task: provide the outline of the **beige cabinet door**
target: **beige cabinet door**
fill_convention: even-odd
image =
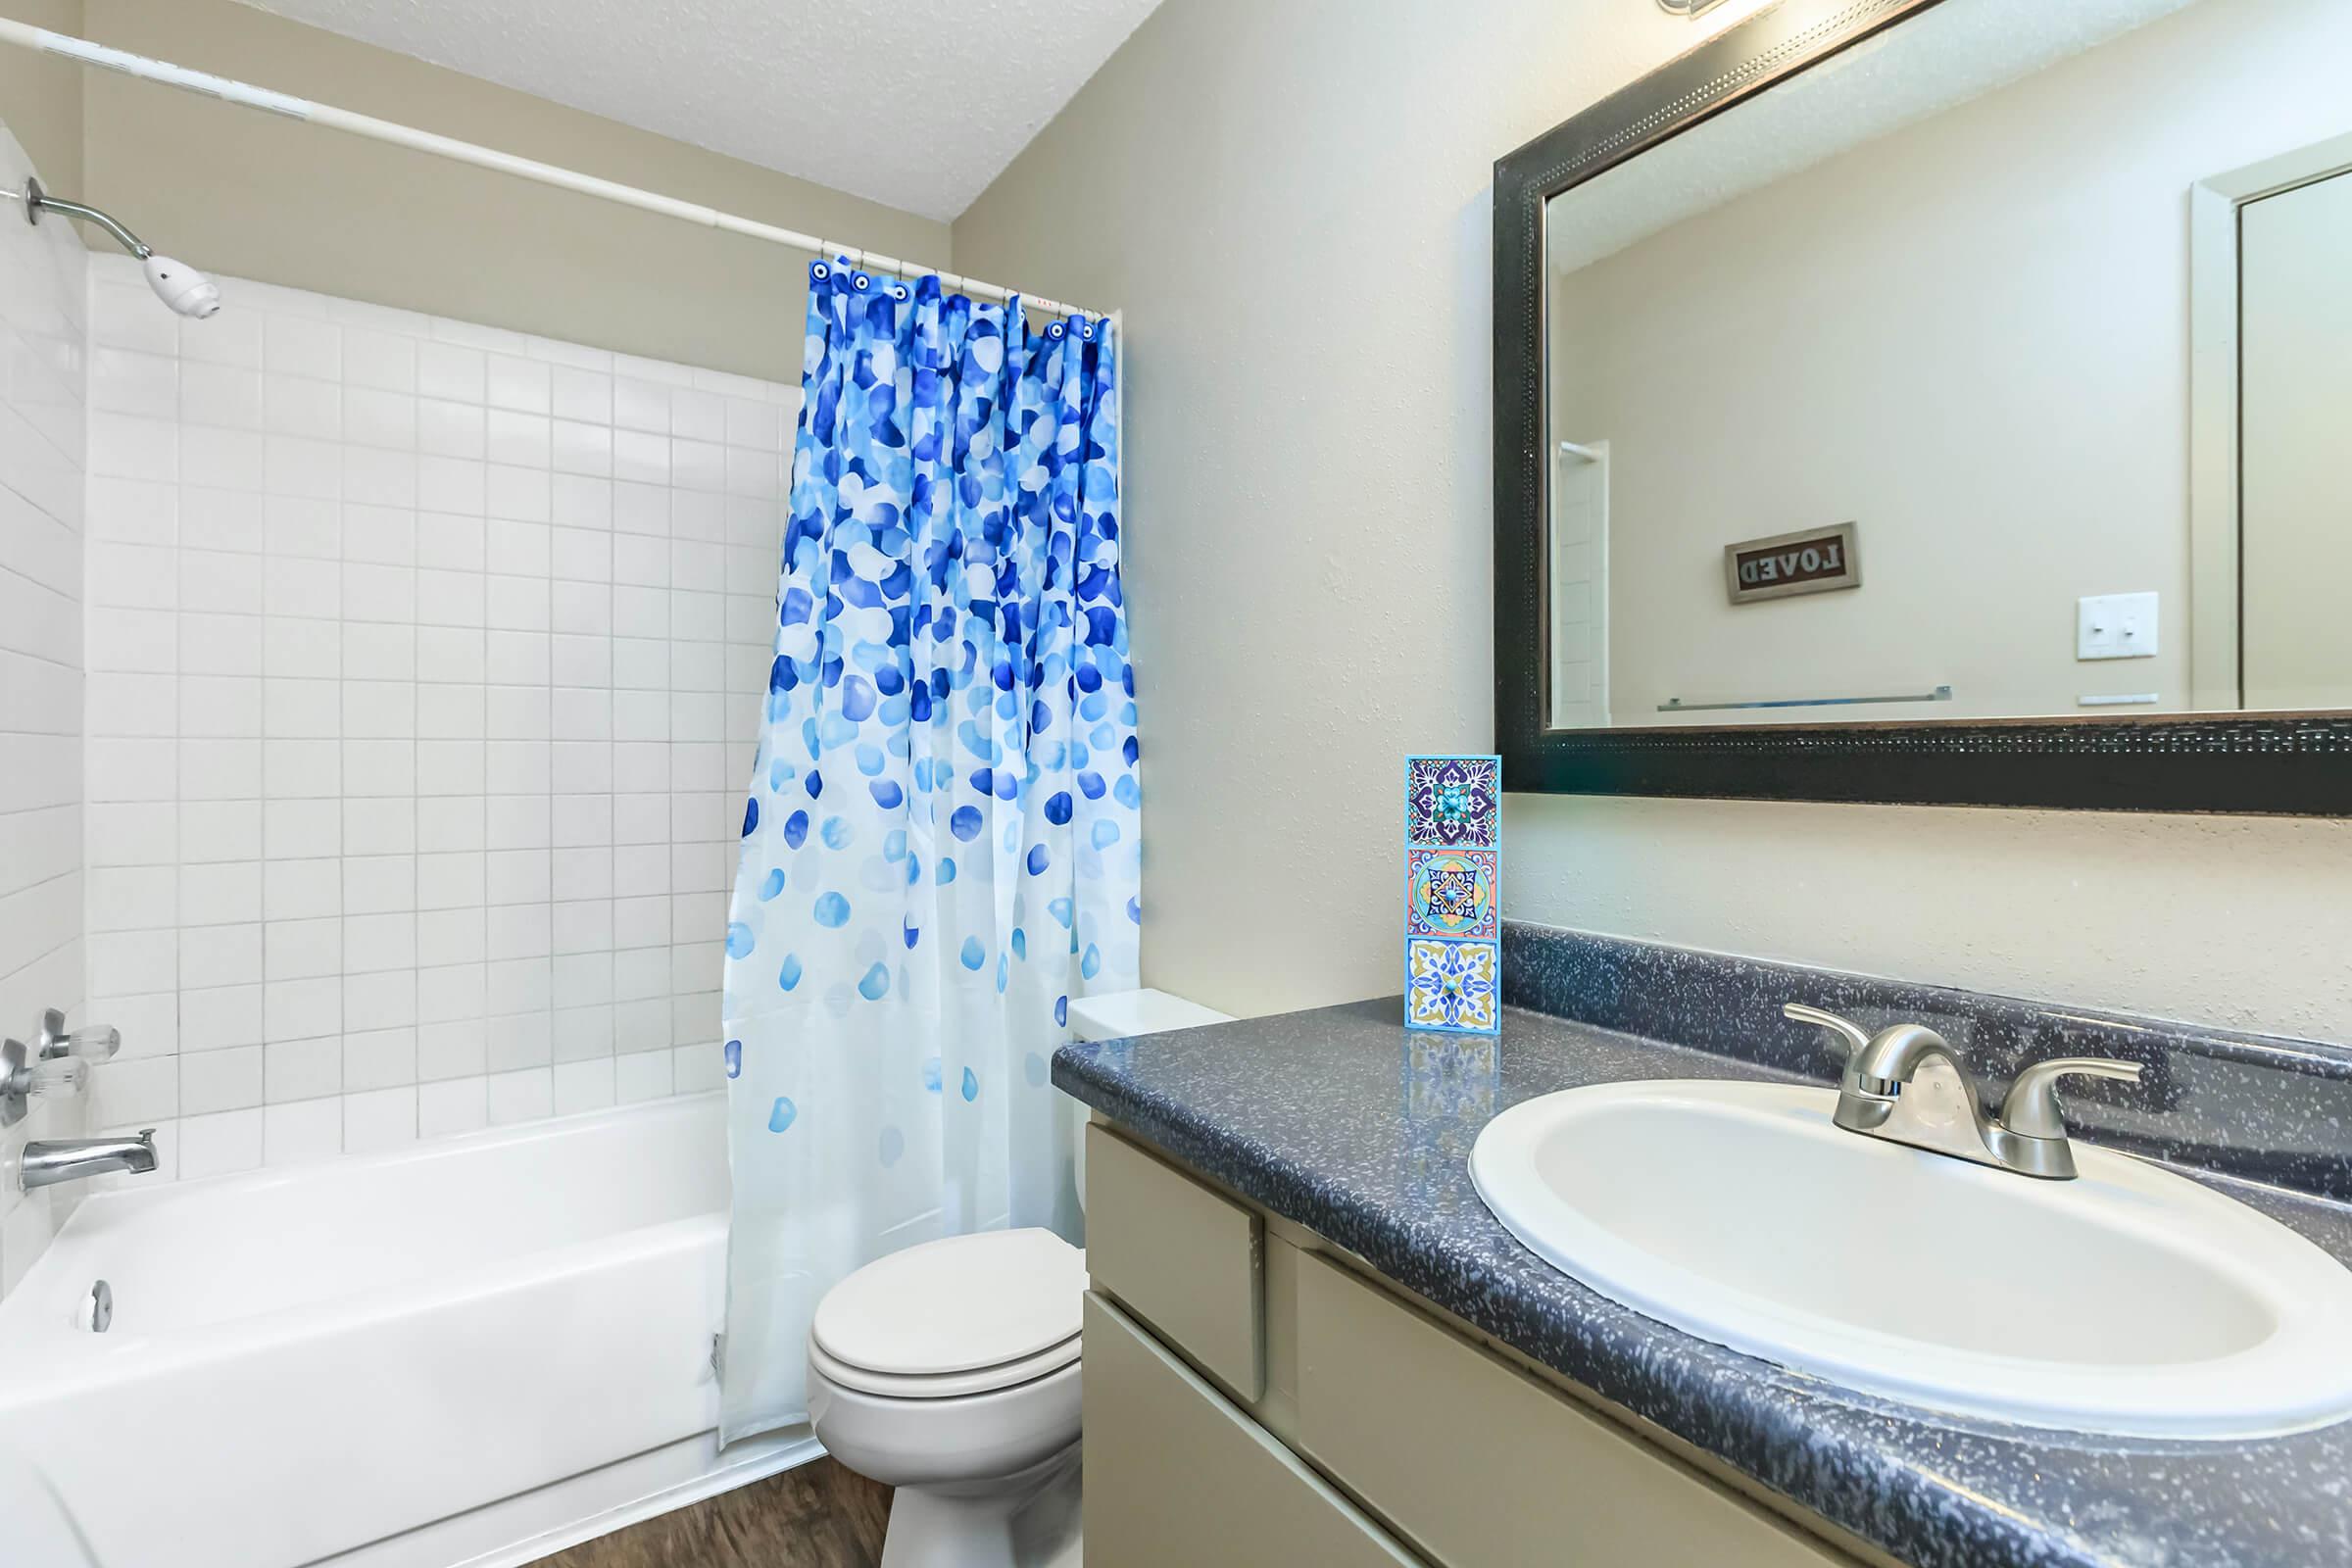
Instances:
[[[1326,1259],[1304,1256],[1298,1275],[1299,1448],[1432,1558],[1452,1568],[1835,1568],[1847,1561]]]
[[[2247,710],[2352,708],[2352,473],[2345,432],[2352,427],[2352,174],[2341,174],[2245,205],[2241,212],[2241,686]]]
[[[1088,1294],[1084,1323],[1084,1550],[1087,1563],[1116,1568],[1410,1568],[1418,1561],[1200,1377],[1100,1296]]]

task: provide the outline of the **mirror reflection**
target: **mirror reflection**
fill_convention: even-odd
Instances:
[[[1549,201],[1545,225],[1548,710],[1553,728],[2352,709],[2352,619],[2340,608],[2352,571],[2352,8],[2338,0],[1950,0]]]

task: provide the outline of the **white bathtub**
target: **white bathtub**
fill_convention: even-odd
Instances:
[[[806,1440],[716,1449],[712,1339],[721,1319],[727,1184],[721,1097],[713,1094],[573,1117],[378,1155],[92,1197],[0,1307],[0,1446],[34,1455],[79,1522],[104,1568],[291,1568],[348,1554],[350,1564],[509,1563],[806,1457]],[[103,1277],[115,1293],[112,1330],[94,1335],[76,1317],[92,1282]]]

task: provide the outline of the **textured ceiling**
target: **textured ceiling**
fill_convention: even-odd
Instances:
[[[1159,0],[247,0],[278,15],[936,220],[957,217],[1154,8]]]

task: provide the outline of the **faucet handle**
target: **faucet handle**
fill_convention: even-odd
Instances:
[[[2144,1070],[2140,1062],[2111,1058],[2078,1057],[2049,1059],[2026,1067],[2016,1077],[2002,1104],[2000,1121],[2011,1133],[2022,1137],[2064,1140],[2068,1130],[2056,1092],[2057,1081],[2068,1076],[2101,1077],[2138,1083]]]
[[[1791,1020],[1815,1025],[1838,1037],[1844,1045],[1849,1055],[1867,1047],[1872,1038],[1870,1033],[1852,1021],[1830,1011],[1799,1003],[1789,1002],[1783,1005],[1783,1015]]]
[[[110,1061],[121,1049],[120,1029],[107,1025],[89,1025],[68,1032],[63,1013],[59,1009],[47,1009],[37,1039],[37,1055],[42,1058],[72,1057],[95,1063]]]
[[[80,1094],[89,1084],[90,1067],[87,1061],[73,1056],[34,1061],[26,1070],[25,1091],[32,1096],[69,1097]]]

